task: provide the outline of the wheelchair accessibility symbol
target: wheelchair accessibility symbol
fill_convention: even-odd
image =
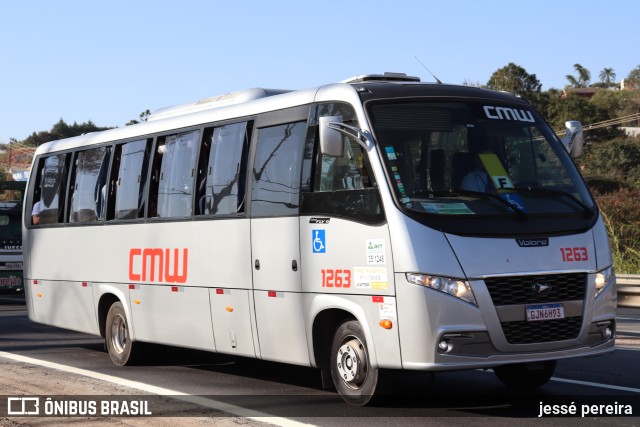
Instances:
[[[325,236],[325,230],[312,230],[312,247],[313,253],[326,253]]]

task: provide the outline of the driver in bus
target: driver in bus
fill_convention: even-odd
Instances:
[[[489,193],[494,191],[494,187],[481,159],[479,154],[488,154],[493,153],[489,150],[484,150],[474,155],[473,159],[474,169],[465,175],[462,180],[460,186],[462,190],[477,192]]]

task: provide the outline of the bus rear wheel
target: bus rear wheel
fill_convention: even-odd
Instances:
[[[106,318],[105,341],[108,353],[113,363],[119,366],[132,365],[140,360],[143,349],[143,343],[133,342],[130,338],[130,332],[124,309],[121,302],[115,302],[110,307]]]
[[[530,390],[538,388],[547,383],[554,374],[556,366],[556,360],[551,361],[505,365],[494,368],[494,372],[500,381],[508,387],[517,390]]]
[[[378,381],[378,369],[371,366],[370,359],[363,331],[359,323],[352,320],[343,323],[338,327],[334,335],[330,357],[331,376],[336,389],[345,402],[357,406],[364,406],[370,402],[375,392]]]

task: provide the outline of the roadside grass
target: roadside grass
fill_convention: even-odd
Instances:
[[[610,212],[610,207],[601,203],[601,213],[608,232],[616,272],[623,274],[640,274],[640,237],[640,225],[638,221],[632,221],[627,222],[620,218],[614,220]],[[633,200],[627,200],[627,203],[632,203],[639,204],[640,200],[637,199]],[[640,212],[639,208],[636,212]]]

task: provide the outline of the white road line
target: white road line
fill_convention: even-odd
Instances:
[[[306,427],[313,426],[313,424],[308,424],[285,418],[272,416],[266,413],[251,410],[212,399],[194,396],[174,390],[150,385],[135,381],[128,380],[113,376],[94,372],[87,370],[14,354],[0,351],[0,357],[19,362],[26,363],[93,378],[149,393],[166,396],[171,396],[179,400],[199,405],[241,417],[281,427]]]
[[[619,386],[596,383],[577,380],[566,379],[562,378],[552,377],[551,380],[553,381],[574,384],[595,387],[603,388],[620,391],[624,391],[636,393],[640,393],[640,388],[635,388]]]

